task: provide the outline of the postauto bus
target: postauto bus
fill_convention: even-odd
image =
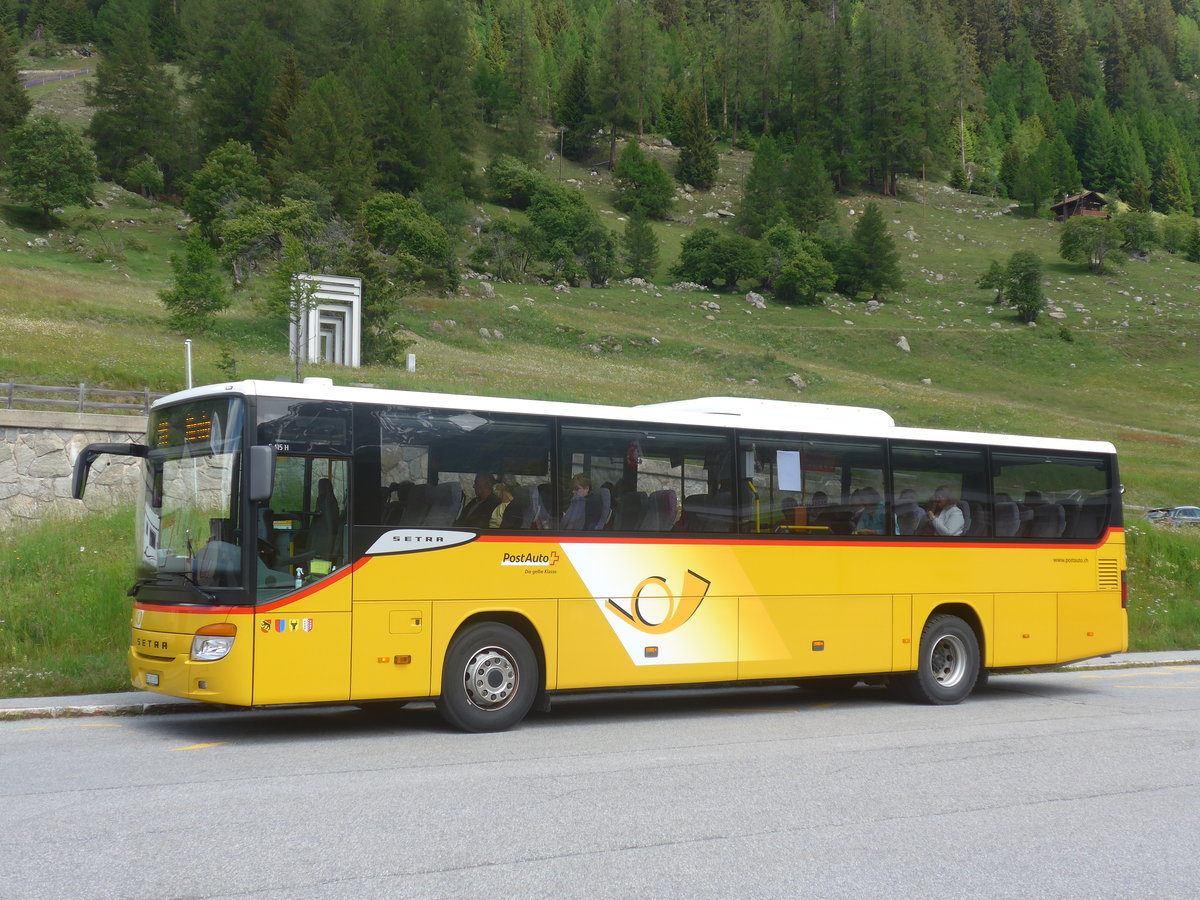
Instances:
[[[76,462],[75,496],[82,496],[90,464],[101,453],[138,456],[144,473],[128,661],[134,686],[168,695],[233,705],[432,700],[447,721],[470,732],[509,728],[556,693],[593,689],[818,679],[886,684],[893,693],[928,704],[957,704],[995,669],[1053,664],[1124,650],[1127,644],[1124,537],[1115,451],[1110,443],[898,427],[880,410],[722,397],[622,407],[332,386],[327,378],[299,384],[247,381],[196,388],[165,397],[152,406],[145,444],[88,446]]]

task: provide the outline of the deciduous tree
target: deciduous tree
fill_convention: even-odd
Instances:
[[[40,208],[46,225],[52,222],[51,211],[56,207],[86,204],[90,201],[97,174],[95,157],[78,132],[53,116],[39,114],[10,131],[5,179],[13,200]]]
[[[1109,253],[1121,244],[1121,230],[1109,219],[1087,216],[1073,216],[1064,224],[1060,237],[1060,254],[1065,260],[1085,263],[1093,272],[1101,273],[1105,271],[1105,261]]]
[[[1005,272],[1006,287],[1005,293],[1022,321],[1028,323],[1035,322],[1046,306],[1041,284],[1042,274],[1042,264],[1040,258],[1031,251],[1023,250],[1014,252],[1010,257]]]
[[[187,185],[183,207],[209,239],[215,241],[220,229],[220,222],[242,201],[265,201],[270,191],[270,186],[251,147],[245,143],[229,140],[212,151]]]

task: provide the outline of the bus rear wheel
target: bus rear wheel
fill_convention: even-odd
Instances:
[[[935,705],[958,704],[972,692],[980,671],[980,655],[978,641],[972,628],[961,618],[945,614],[931,617],[922,632],[917,671],[893,677],[889,685],[892,692],[918,702]]]
[[[486,622],[471,625],[461,631],[451,642],[444,661],[441,692],[435,703],[439,713],[450,724],[467,732],[489,732],[506,730],[522,720],[531,708],[537,692],[539,678],[537,658],[528,642],[518,631],[502,623]]]

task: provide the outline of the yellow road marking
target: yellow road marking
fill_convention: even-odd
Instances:
[[[91,722],[87,723],[60,724],[52,725],[34,726],[23,728],[18,730],[24,732],[40,731],[71,728],[119,728],[123,725],[116,723]]]
[[[223,745],[229,742],[222,741],[218,742],[204,743],[175,748],[171,748],[172,752],[177,751],[182,751],[204,749]]]
[[[1116,685],[1117,688],[1140,690],[1200,690],[1200,686],[1186,685]]]
[[[1087,679],[1126,679],[1146,676],[1146,672],[1139,672],[1129,671],[1131,672],[1109,673],[1102,673],[1082,674],[1080,677]]]

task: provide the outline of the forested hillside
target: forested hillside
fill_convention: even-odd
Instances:
[[[735,288],[746,279],[809,303],[832,287],[852,296],[899,284],[895,273],[870,273],[828,228],[834,191],[895,193],[900,175],[946,180],[961,189],[1015,198],[1036,212],[1050,200],[1086,187],[1134,209],[1176,215],[1171,250],[1182,249],[1200,195],[1200,113],[1193,85],[1200,70],[1200,8],[1188,0],[865,0],[260,0],[0,0],[0,26],[32,56],[99,51],[87,128],[98,174],[136,192],[180,202],[198,229],[174,275],[188,290],[167,295],[177,327],[201,327],[228,301],[210,271],[221,263],[235,282],[278,266],[360,273],[372,289],[367,356],[385,362],[398,348],[389,331],[397,294],[413,286],[436,291],[456,286],[461,260],[494,277],[600,284],[619,274],[649,274],[667,264],[645,219],[690,219],[672,200],[671,178],[701,193],[722,181],[714,141],[756,151],[736,229],[753,240],[782,224],[764,247],[729,241],[714,250],[715,232],[702,231],[673,272],[713,287]],[[614,168],[617,207],[634,217],[619,240],[572,191],[536,170],[558,151],[589,166]],[[0,98],[0,128],[11,130],[24,116],[9,48],[0,48],[8,63]],[[469,205],[487,199],[528,213],[527,218],[472,218]],[[672,154],[648,157],[619,139],[650,135]],[[49,211],[72,197],[17,190],[16,197]],[[1157,240],[1135,219],[1125,234],[1126,249],[1144,249]]]
[[[1197,103],[1191,86],[1200,70],[1200,11],[1191,0],[867,0],[258,0],[0,0],[0,21],[12,39],[98,48],[104,55],[94,102],[101,120],[93,128],[102,174],[120,179],[147,153],[162,168],[168,189],[178,188],[213,149],[230,139],[247,143],[274,174],[277,189],[298,173],[308,174],[334,194],[336,208],[346,213],[372,189],[407,192],[434,184],[470,188],[467,161],[482,140],[477,125],[501,128],[507,150],[532,162],[543,154],[535,133],[543,123],[567,127],[563,144],[573,156],[608,157],[613,134],[655,132],[680,143],[696,139],[684,129],[689,98],[697,94],[711,133],[746,146],[764,132],[815,146],[835,186],[870,185],[889,191],[898,173],[948,175],[1042,198],[1083,185],[1162,210],[1190,210],[1200,187]]]

